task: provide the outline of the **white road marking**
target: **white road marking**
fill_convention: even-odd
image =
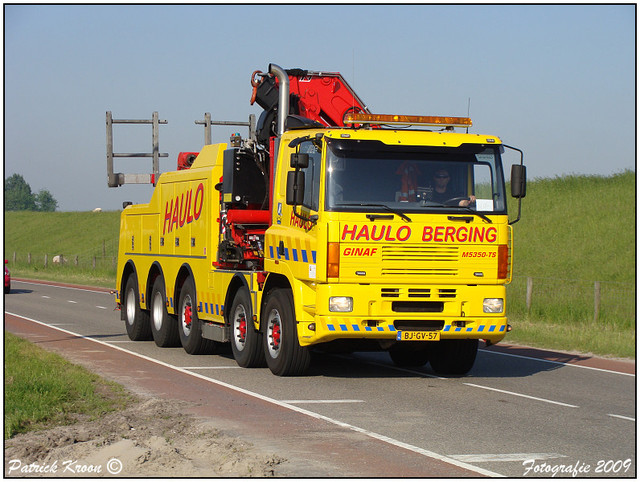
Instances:
[[[280,400],[281,403],[294,404],[327,404],[348,403],[364,403],[364,400],[337,399],[331,400]]]
[[[121,347],[113,345],[109,342],[98,340],[60,328],[52,326],[46,323],[17,314],[6,312],[8,314],[75,336],[86,339],[99,344],[104,345],[142,359],[188,375],[216,385],[224,387],[255,398],[325,422],[347,429],[410,451],[422,455],[451,464],[457,467],[475,472],[481,475],[492,477],[504,477],[503,475],[459,461],[449,457],[406,443],[397,440],[314,412],[289,404],[271,398],[233,385],[198,374],[144,355],[139,354]]]
[[[620,415],[612,414],[608,414],[608,416],[609,416],[622,419],[631,421],[635,422],[637,420],[634,418]]]
[[[241,368],[241,367],[237,365],[235,366],[216,366],[200,367],[196,366],[190,367],[177,367],[184,370],[208,370],[213,369],[211,370],[224,369],[230,369]]]
[[[475,454],[453,455],[448,455],[450,457],[463,462],[475,463],[488,462],[503,462],[522,461],[535,459],[536,460],[542,460],[554,458],[560,458],[567,457],[566,455],[554,453],[515,453],[511,454]]]
[[[106,310],[107,308],[103,306],[96,306],[96,308]]]
[[[69,300],[68,301],[68,302],[73,304],[77,304],[77,301]]]
[[[463,384],[469,386],[498,392],[511,395],[540,401],[572,408],[579,408],[578,406],[556,401],[551,400],[532,396],[515,392],[508,391],[490,387],[464,382]]]
[[[50,297],[48,296],[42,295],[41,297],[46,299],[50,299]]]
[[[549,360],[538,358],[521,355],[500,352],[496,351],[479,349],[481,350],[477,350],[486,353],[512,357],[553,364],[570,367],[580,368],[609,373],[628,376],[635,377],[635,374],[626,373],[617,371],[593,367]]]

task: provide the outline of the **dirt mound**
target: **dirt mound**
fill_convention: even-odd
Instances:
[[[133,404],[127,409],[106,415],[98,420],[80,421],[74,424],[18,435],[4,442],[5,476],[85,477],[94,475],[126,477],[144,476],[185,477],[260,477],[279,476],[278,468],[285,460],[275,455],[261,452],[249,443],[228,435],[214,427],[212,422],[189,415],[182,415],[179,402],[155,399],[148,399]]]

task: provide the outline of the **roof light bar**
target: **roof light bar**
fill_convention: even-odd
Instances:
[[[344,121],[345,124],[381,124],[404,125],[446,126],[459,127],[468,127],[472,126],[472,122],[470,118],[462,117],[438,116],[421,116],[399,115],[368,114],[358,113],[350,113],[345,116]]]

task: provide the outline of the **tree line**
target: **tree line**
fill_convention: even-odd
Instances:
[[[58,202],[48,190],[42,189],[36,193],[32,192],[31,188],[22,175],[14,174],[5,180],[4,189],[4,207],[5,211],[35,211],[52,212],[56,210],[58,206]]]

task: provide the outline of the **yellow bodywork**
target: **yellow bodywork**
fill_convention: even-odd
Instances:
[[[264,242],[264,275],[254,272],[217,269],[216,265],[219,239],[220,193],[215,187],[222,179],[224,144],[205,146],[190,169],[162,174],[149,203],[129,206],[122,213],[118,262],[118,291],[122,292],[126,274],[133,270],[137,276],[141,307],[146,310],[153,277],[160,273],[165,279],[169,314],[175,313],[181,277],[186,272],[194,278],[199,318],[210,323],[224,324],[224,306],[231,303],[229,290],[233,280],[242,277],[250,292],[257,329],[265,286],[273,279],[285,280],[292,290],[300,344],[304,346],[340,339],[363,339],[395,340],[400,326],[410,327],[414,320],[427,320],[438,328],[441,338],[475,338],[499,342],[508,330],[505,313],[484,313],[483,302],[486,298],[505,298],[505,284],[510,281],[511,250],[511,232],[506,215],[488,215],[491,224],[476,216],[464,223],[449,220],[447,214],[411,213],[411,223],[398,217],[372,222],[363,213],[325,211],[322,189],[318,213],[295,208],[306,215],[319,215],[316,223],[301,221],[285,201],[289,156],[295,150],[287,145],[295,138],[320,132],[327,137],[348,136],[353,139],[379,140],[387,144],[426,146],[458,146],[463,143],[500,144],[498,137],[459,133],[368,129],[319,129],[290,131],[282,135],[275,174],[271,225],[266,232]],[[353,298],[353,311],[346,313],[329,311],[329,298],[343,296]],[[339,254],[339,276],[328,276],[328,253],[331,248]],[[499,278],[496,260],[502,251],[508,253],[509,270]],[[418,305],[424,312],[406,311]],[[324,173],[319,185],[325,184]]]

